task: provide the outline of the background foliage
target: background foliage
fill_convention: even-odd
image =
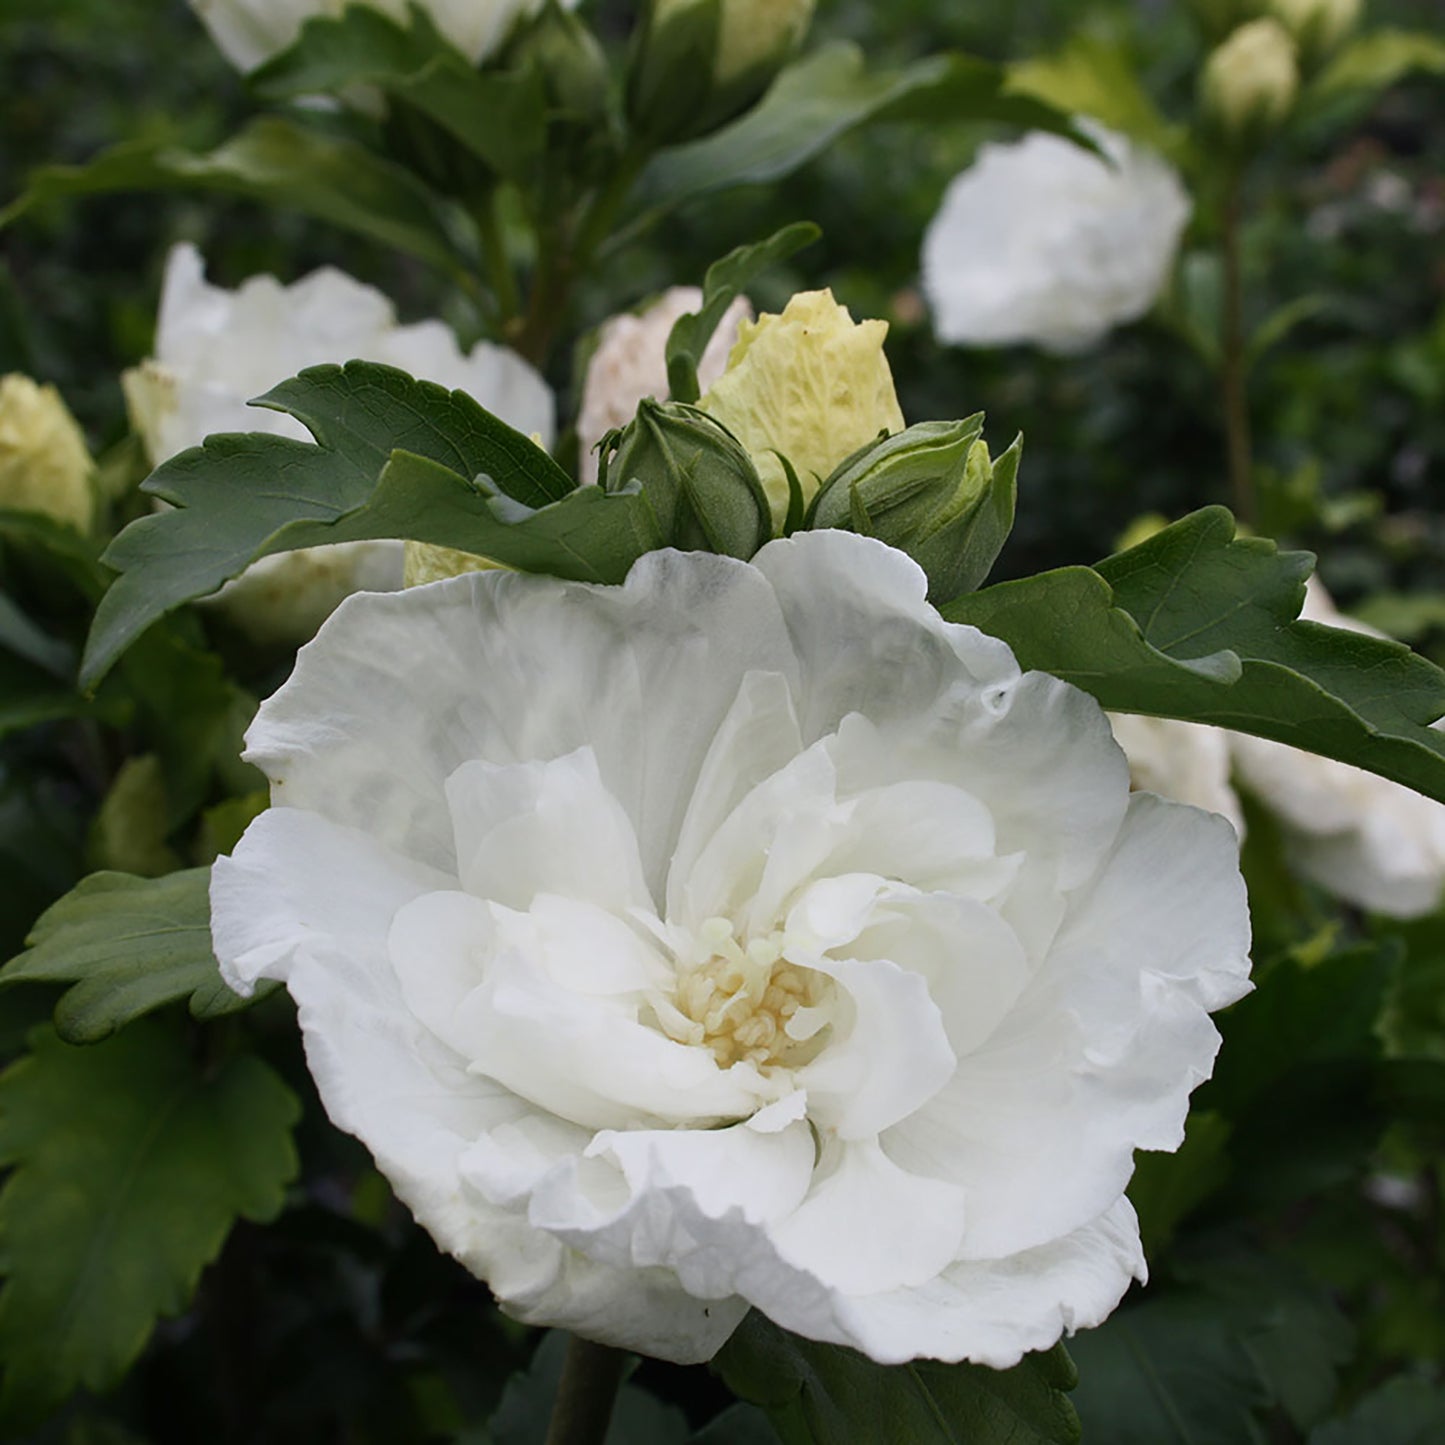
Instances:
[[[80,714],[66,689],[37,684],[72,669],[102,578],[94,550],[16,514],[0,514],[0,583],[30,599],[38,634],[0,613],[0,959],[19,954],[36,918],[92,868],[118,869],[137,935],[167,938],[166,973],[144,977],[131,1014],[98,1016],[71,975],[47,966],[49,939],[85,940],[84,894],[46,916],[25,962],[0,990],[0,1049],[25,1061],[0,1078],[0,1163],[21,1160],[0,1203],[0,1347],[9,1365],[0,1405],[8,1436],[66,1445],[541,1441],[560,1345],[501,1319],[482,1286],[435,1253],[355,1144],[329,1128],[313,1094],[284,995],[210,1021],[184,929],[196,927],[195,869],[232,844],[258,805],[259,777],[235,760],[247,716],[289,663],[185,612],[149,632]],[[1109,1323],[1069,1345],[1080,1379],[1072,1395],[1087,1441],[1387,1445],[1445,1436],[1445,916],[1399,925],[1358,916],[1283,873],[1264,814],[1252,814],[1247,851],[1260,991],[1227,1014],[1220,1071],[1198,1094],[1183,1150],[1142,1159],[1132,1189],[1156,1274]],[[1428,76],[1321,114],[1270,150],[1248,196],[1245,262],[1253,318],[1299,317],[1258,360],[1251,385],[1262,489],[1261,531],[1320,554],[1322,575],[1345,607],[1445,662],[1445,108]],[[854,133],[789,182],[692,202],[590,278],[580,297],[580,329],[794,220],[817,220],[824,236],[749,288],[761,308],[804,286],[829,285],[856,313],[891,319],[890,357],[908,419],[989,413],[991,429],[1028,436],[1016,526],[996,578],[1098,560],[1142,511],[1173,517],[1226,498],[1204,311],[1217,218],[1202,197],[1180,294],[1082,359],[935,344],[917,289],[918,242],[948,180],[989,134],[977,127],[911,125]],[[317,222],[220,196],[117,194],[43,207],[0,235],[0,366],[57,383],[111,469],[132,470],[118,374],[149,352],[161,264],[171,241],[196,240],[217,283],[335,263],[391,295],[405,319],[443,314],[467,342],[480,333],[476,310],[419,262]],[[256,109],[182,0],[11,0],[0,42],[0,202],[15,196],[32,164],[81,161],[123,139],[214,145]],[[838,1352],[769,1341],[761,1324],[735,1341],[714,1372],[645,1362],[627,1382],[611,1439],[620,1444],[872,1438],[856,1420],[930,1419],[928,1369],[904,1387],[839,1364]],[[857,40],[880,66],[953,46],[999,62],[1049,53],[1083,30],[1127,55],[1168,118],[1190,107],[1198,35],[1182,3],[1030,0],[1008,6],[822,0],[817,33]],[[998,1392],[958,1375],[940,1385],[958,1419],[1006,1424],[1020,1440],[1066,1441],[1068,1364],[1050,1355]],[[64,1199],[46,1229],[91,1232],[128,1264],[122,1275],[70,1274],[26,1198]],[[1439,25],[1435,0],[1373,0],[1372,24]],[[603,30],[625,35],[633,6],[599,4]],[[573,411],[570,359],[559,351],[549,378]],[[149,1129],[160,1114],[180,1121],[172,1158]],[[89,1125],[50,1141],[44,1123],[60,1114]],[[266,1126],[227,1133],[238,1109]]]

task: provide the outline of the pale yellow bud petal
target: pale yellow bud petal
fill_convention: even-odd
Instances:
[[[1282,124],[1292,110],[1299,91],[1298,48],[1289,31],[1277,19],[1266,17],[1238,27],[1209,57],[1200,83],[1205,107],[1217,125],[1230,138],[1243,141],[1262,135]]]
[[[91,482],[93,464],[83,434],[54,386],[40,386],[28,377],[17,373],[0,378],[0,508],[39,512],[84,531],[90,526],[95,507]]]
[[[785,471],[774,451],[789,458],[808,500],[842,460],[883,433],[901,431],[905,425],[883,347],[889,326],[881,319],[855,323],[846,309],[827,290],[795,294],[781,315],[765,314],[755,322],[744,321],[726,371],[698,404],[733,433],[752,455],[777,522],[787,514],[788,489]]]

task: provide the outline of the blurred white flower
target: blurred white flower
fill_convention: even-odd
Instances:
[[[1133,787],[1177,802],[1189,804],[1224,816],[1242,839],[1245,829],[1239,800],[1230,783],[1229,735],[1217,728],[1175,719],[1112,713],[1108,717],[1116,740],[1127,755]]]
[[[55,387],[38,384],[23,374],[13,373],[0,377],[0,508],[39,512],[83,531],[91,525],[94,509],[92,478],[94,467],[82,432]]]
[[[187,0],[227,59],[241,71],[249,71],[294,42],[306,20],[316,17],[338,17],[347,6],[360,0]],[[519,21],[540,11],[545,0],[365,0],[366,5],[405,25],[411,3],[425,10],[438,31],[470,60],[478,61],[495,52]],[[560,0],[565,9],[574,9],[579,0]]]
[[[259,431],[310,440],[308,431],[290,415],[246,403],[307,366],[358,359],[392,364],[419,378],[464,391],[515,428],[550,443],[554,426],[551,390],[531,366],[507,349],[481,342],[464,356],[450,328],[437,319],[401,327],[387,297],[337,270],[325,267],[286,287],[271,276],[253,276],[234,292],[207,283],[201,256],[191,245],[178,245],[168,257],[153,358],[122,377],[132,421],[157,465],[214,433]],[[257,638],[291,640],[309,636],[342,598],[355,590],[388,590],[402,586],[403,544],[381,540],[284,553],[263,559],[220,593],[220,604]]]
[[[700,310],[704,294],[696,287],[673,287],[639,315],[624,313],[610,318],[600,329],[598,345],[587,367],[577,425],[580,479],[585,485],[597,482],[599,469],[596,446],[605,434],[632,421],[643,398],[669,399],[665,348],[672,326],[683,316]],[[699,386],[705,391],[722,373],[738,337],[739,324],[753,315],[747,299],[739,296],[729,307],[698,364]]]
[[[1421,916],[1439,906],[1445,886],[1445,806],[1404,786],[1339,762],[1256,737],[1230,734],[1230,743],[1239,777],[1280,820],[1292,863],[1308,878],[1356,906],[1399,917]],[[1381,637],[1382,633],[1338,612],[1322,583],[1308,580],[1303,619]]]
[[[1025,342],[1056,352],[1076,352],[1098,343],[1111,328],[1144,316],[1167,281],[1192,204],[1177,174],[1159,155],[1092,122],[1081,122],[1109,158],[1107,162],[1059,136],[1036,132],[1013,144],[984,144],[972,166],[953,179],[926,234],[922,254],[922,282],[940,342],[977,346]]]
[[[213,940],[228,983],[282,978],[297,1000],[310,1065],[331,1118],[362,1141],[433,1238],[486,1280],[512,1315],[680,1362],[708,1359],[753,1304],[784,1327],[892,1362],[924,1355],[1004,1366],[1106,1316],[1144,1265],[1126,1187],[1135,1149],[1177,1148],[1190,1090],[1209,1073],[1219,1038],[1207,1014],[1246,991],[1248,921],[1233,832],[1222,820],[1128,790],[1127,768],[1096,703],[1056,678],[1021,673],[1005,644],[937,616],[915,564],[873,539],[826,530],[768,544],[750,564],[704,553],[649,553],[620,588],[493,571],[344,603],[252,725],[247,756],[271,777],[273,804],[212,874]]]

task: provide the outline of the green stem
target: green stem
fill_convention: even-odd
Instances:
[[[1230,178],[1225,199],[1223,223],[1223,263],[1224,269],[1222,331],[1223,352],[1220,378],[1229,481],[1235,514],[1240,521],[1253,525],[1257,511],[1246,375],[1246,344],[1244,322],[1241,240],[1242,224],[1242,201],[1238,175]]]
[[[499,192],[493,187],[484,201],[473,209],[473,213],[491,286],[497,301],[500,323],[504,326],[520,313],[521,303],[517,281],[508,257],[504,232],[498,212]]]
[[[625,1352],[573,1336],[569,1341],[557,1398],[545,1445],[604,1445],[618,1390],[622,1382],[628,1358]]]

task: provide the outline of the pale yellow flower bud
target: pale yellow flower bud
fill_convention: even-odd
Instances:
[[[813,15],[815,0],[722,0],[718,44],[713,70],[714,84],[724,87],[758,66],[775,66],[790,55],[806,34]]]
[[[93,518],[92,460],[79,427],[53,385],[40,386],[28,377],[17,373],[0,378],[0,508],[38,512],[85,531]]]
[[[1320,56],[1337,46],[1358,23],[1363,6],[1361,0],[1269,0],[1269,10],[1291,32],[1302,52],[1310,56]]]
[[[883,433],[902,431],[904,422],[883,346],[889,326],[882,319],[855,323],[846,309],[827,290],[795,294],[781,315],[764,314],[755,322],[744,320],[726,370],[698,405],[726,426],[751,453],[777,523],[787,514],[788,488],[785,470],[775,451],[789,458],[808,500],[842,460]]]
[[[1292,109],[1299,90],[1298,50],[1290,32],[1277,19],[1266,17],[1240,26],[1208,57],[1200,84],[1206,110],[1225,135],[1236,141],[1254,141],[1283,122]]]

